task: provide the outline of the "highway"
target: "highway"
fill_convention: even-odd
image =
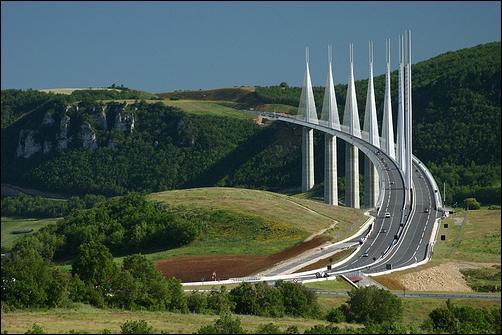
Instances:
[[[306,126],[335,135],[348,142],[355,145],[372,160],[376,167],[385,189],[384,195],[379,207],[370,233],[361,247],[348,262],[332,268],[328,273],[335,274],[340,274],[358,271],[366,274],[377,273],[387,270],[386,264],[391,264],[392,269],[401,268],[424,260],[427,256],[426,252],[433,228],[434,222],[440,214],[436,209],[434,190],[418,163],[414,161],[413,186],[413,200],[412,207],[405,206],[405,194],[403,177],[395,161],[383,153],[377,148],[360,138],[355,138],[349,134],[320,125],[310,123],[290,117],[273,113],[259,113],[262,117]],[[299,273],[297,279],[303,280],[315,278],[315,274],[310,272],[303,275]],[[351,242],[358,242],[361,236],[356,236]],[[326,250],[315,254],[319,256],[330,251]],[[390,213],[390,217],[386,218],[384,213]],[[412,220],[407,220],[410,215]],[[429,210],[425,214],[425,208]]]
[[[346,243],[359,242],[363,237],[363,244],[359,246],[357,251],[344,261],[334,265],[331,270],[327,271],[330,275],[375,274],[388,270],[389,263],[392,270],[403,269],[428,259],[430,255],[429,245],[435,221],[442,213],[438,210],[440,205],[440,199],[431,180],[425,175],[426,168],[415,157],[413,163],[413,170],[412,207],[405,206],[405,192],[403,174],[399,169],[395,160],[386,155],[382,151],[365,140],[366,133],[361,132],[362,138],[353,136],[345,130],[343,125],[338,129],[333,129],[320,124],[315,124],[283,114],[251,111],[242,111],[257,114],[266,119],[288,122],[318,130],[322,132],[334,135],[347,143],[353,144],[371,160],[378,172],[380,179],[381,192],[377,204],[376,217],[370,228]],[[287,266],[281,268],[282,273],[276,272],[272,275],[260,277],[234,278],[219,283],[247,281],[252,282],[262,281],[271,282],[282,279],[300,281],[316,279],[315,270],[285,275],[289,270]],[[314,257],[321,257],[332,252],[329,247],[315,253]],[[294,261],[291,266],[299,266]],[[386,213],[390,213],[390,217],[386,217]],[[187,285],[193,285],[198,283],[191,283]]]

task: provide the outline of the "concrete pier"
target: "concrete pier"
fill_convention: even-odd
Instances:
[[[306,192],[310,190],[314,185],[314,152],[313,133],[313,129],[304,127],[302,129],[302,192]]]
[[[375,207],[378,199],[379,193],[379,177],[376,169],[374,165],[369,158],[365,155],[364,166],[364,206],[367,208],[371,208]]]
[[[346,154],[345,165],[345,206],[355,208],[360,208],[359,183],[359,152],[358,148],[351,144],[346,143],[345,156]]]
[[[325,134],[325,155],[324,178],[324,202],[331,205],[338,205],[338,196],[337,173],[337,153],[336,136],[329,134]]]

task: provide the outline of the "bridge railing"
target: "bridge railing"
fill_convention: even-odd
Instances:
[[[443,208],[443,204],[440,192],[437,184],[432,174],[423,162],[415,156],[413,154],[412,159],[416,162],[417,162],[423,171],[433,187],[434,191],[434,196],[436,205],[438,210]]]

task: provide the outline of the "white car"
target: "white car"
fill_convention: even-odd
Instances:
[[[385,214],[385,218],[390,218],[391,216],[389,212],[386,212]]]

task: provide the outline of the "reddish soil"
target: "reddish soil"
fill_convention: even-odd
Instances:
[[[155,266],[167,277],[175,277],[184,282],[211,280],[213,273],[216,273],[216,279],[221,280],[236,277],[248,276],[270,267],[277,263],[298,255],[307,250],[315,248],[326,242],[328,238],[322,237],[317,237],[309,241],[302,243],[284,250],[278,253],[267,256],[181,256],[155,262]]]

